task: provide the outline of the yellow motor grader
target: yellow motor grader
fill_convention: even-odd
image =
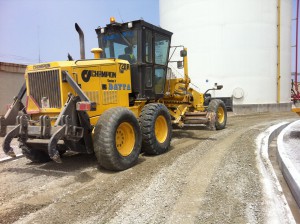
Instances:
[[[0,117],[0,135],[4,136],[3,149],[7,155],[14,157],[15,153],[10,145],[13,138],[17,138],[24,155],[33,162],[45,162],[51,160],[61,163],[61,155],[68,150],[95,154],[100,166],[110,170],[124,170],[134,165],[137,161],[141,150],[148,154],[156,155],[166,152],[170,145],[173,124],[181,127],[189,125],[206,125],[216,130],[224,129],[227,121],[227,113],[225,105],[221,100],[209,98],[190,87],[187,63],[187,49],[181,46],[174,47],[180,50],[181,58],[177,65],[184,67],[184,77],[178,79],[172,75],[167,65],[172,62],[169,58],[172,33],[166,30],[141,20],[124,23],[118,23],[112,18],[110,24],[96,29],[100,48],[93,48],[94,59],[85,59],[84,52],[84,35],[77,23],[75,27],[79,34],[81,54],[81,60],[58,61],[27,66],[25,74],[25,82],[10,108],[4,116]],[[26,96],[25,105],[20,101]],[[214,89],[222,89],[221,85]]]

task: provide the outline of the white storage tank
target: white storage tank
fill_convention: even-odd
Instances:
[[[160,0],[160,26],[173,32],[172,45],[183,45],[188,48],[189,74],[193,83],[203,92],[207,89],[214,87],[215,83],[221,84],[225,87],[221,90],[211,92],[212,97],[227,97],[232,98],[234,112],[239,113],[271,111],[288,111],[291,107],[290,99],[291,79],[291,38],[292,0],[188,0],[184,1],[174,0]],[[277,80],[279,76],[277,63],[280,63],[280,81],[278,86]],[[280,15],[280,39],[278,29],[278,19]],[[280,14],[278,13],[277,6],[280,1]],[[280,40],[280,55],[278,52],[279,38]]]

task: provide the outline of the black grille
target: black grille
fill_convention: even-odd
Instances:
[[[59,77],[59,70],[51,70],[47,71],[43,71],[33,72],[28,73],[29,89],[30,94],[35,100],[40,107],[42,107],[42,103],[41,102],[42,98],[44,97],[48,98],[49,102],[49,107],[52,108],[60,108],[61,106],[61,95]]]

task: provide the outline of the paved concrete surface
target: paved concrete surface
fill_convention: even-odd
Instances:
[[[290,122],[285,121],[271,126],[264,131],[259,134],[256,140],[257,146],[258,161],[258,165],[260,169],[263,176],[262,180],[263,184],[266,194],[266,207],[268,207],[267,215],[268,223],[281,223],[280,217],[284,216],[288,218],[282,222],[285,223],[296,223],[295,217],[290,208],[283,190],[282,186],[270,159],[270,145],[273,140],[276,139],[281,132]]]
[[[285,179],[288,184],[293,195],[299,207],[300,207],[300,119],[290,124],[285,128],[283,130],[279,135],[277,140],[278,150],[278,159],[279,165]]]

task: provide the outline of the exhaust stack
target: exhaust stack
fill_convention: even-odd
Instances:
[[[82,30],[76,22],[75,24],[75,28],[79,35],[80,45],[80,55],[81,59],[85,59],[85,51],[84,38],[84,34]]]

